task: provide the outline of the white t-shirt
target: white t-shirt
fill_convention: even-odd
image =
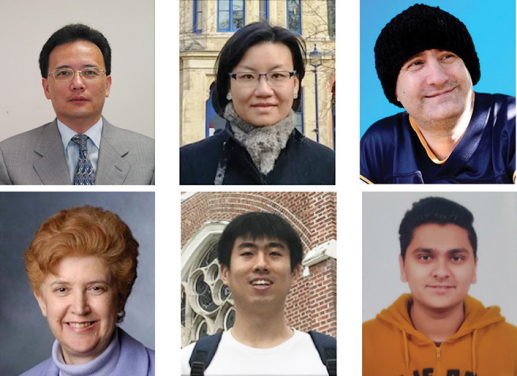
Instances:
[[[329,375],[309,334],[295,330],[292,337],[276,347],[270,348],[255,348],[247,346],[237,341],[232,335],[231,330],[223,333],[222,337],[216,352],[209,366],[205,371],[205,376],[240,375],[300,375],[323,376]],[[189,360],[195,345],[195,342],[182,349],[182,369],[181,374],[185,376],[190,374]]]

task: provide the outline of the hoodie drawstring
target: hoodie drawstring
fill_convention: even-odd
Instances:
[[[476,367],[476,354],[475,349],[477,333],[477,329],[475,329],[473,330],[472,347],[472,363],[474,376],[477,372]]]
[[[409,367],[409,355],[407,339],[407,335],[405,329],[403,329],[402,332],[403,339],[404,343],[405,357],[406,369],[410,368]]]

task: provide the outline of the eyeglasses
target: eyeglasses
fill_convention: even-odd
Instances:
[[[296,70],[292,71],[274,71],[265,73],[249,72],[245,72],[229,73],[229,76],[234,79],[235,79],[237,84],[244,87],[252,87],[257,85],[259,81],[261,76],[264,76],[269,86],[280,86],[285,84],[292,77],[296,74]]]
[[[68,82],[72,81],[74,77],[76,72],[80,74],[83,80],[89,81],[93,81],[97,80],[101,77],[103,70],[97,67],[88,67],[81,70],[75,71],[70,68],[58,68],[48,74],[52,74],[56,82]]]

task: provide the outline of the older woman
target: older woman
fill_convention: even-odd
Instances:
[[[301,82],[305,73],[305,45],[301,37],[282,27],[272,27],[263,22],[250,24],[240,29],[226,42],[217,59],[217,74],[213,102],[215,110],[227,120],[226,129],[205,140],[182,147],[180,151],[181,175],[180,184],[294,184],[303,185],[310,184],[327,185],[335,183],[335,155],[333,151],[306,138],[296,130],[296,115],[293,110],[300,106]]]
[[[99,208],[79,207],[62,211],[45,221],[38,229],[33,240],[25,254],[25,262],[30,283],[43,315],[47,318],[50,329],[56,339],[52,348],[52,356],[21,376],[66,376],[71,375],[150,376],[155,374],[154,361],[154,351],[148,349],[116,325],[123,320],[125,304],[130,294],[137,275],[138,242],[133,237],[130,229],[117,215]]]

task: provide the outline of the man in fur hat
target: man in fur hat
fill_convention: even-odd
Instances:
[[[361,139],[361,159],[360,178],[365,184],[475,183],[515,183],[516,169],[515,98],[504,95],[475,93],[473,87],[481,77],[479,60],[471,37],[465,25],[456,17],[438,8],[416,3],[392,19],[381,32],[375,46],[376,69],[386,97],[391,103],[404,108],[405,112],[380,120],[371,126]]]

